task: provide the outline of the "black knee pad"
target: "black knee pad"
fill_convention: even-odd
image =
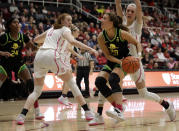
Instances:
[[[122,92],[119,82],[120,82],[120,77],[115,73],[111,73],[109,77],[109,83],[112,89],[112,93],[118,92]]]
[[[26,88],[28,89],[29,93],[33,93],[32,92],[34,88],[34,83],[33,79],[28,79],[26,82]]]
[[[106,85],[107,81],[104,77],[97,77],[95,81],[95,84],[98,89],[102,95],[106,98],[110,96],[112,93],[111,89]]]

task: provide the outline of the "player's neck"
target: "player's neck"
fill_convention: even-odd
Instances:
[[[133,21],[129,21],[128,19],[127,23],[127,27],[128,26],[132,25]]]
[[[11,32],[9,33],[11,37],[12,38],[15,40],[18,39],[18,33],[16,32]]]
[[[111,28],[107,30],[106,31],[109,38],[112,39],[115,35],[116,32],[114,27]]]

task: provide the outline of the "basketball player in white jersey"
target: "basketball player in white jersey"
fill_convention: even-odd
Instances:
[[[141,5],[140,0],[133,0],[135,1],[135,5],[134,3],[128,5],[124,16],[124,13],[122,12],[121,1],[122,0],[115,0],[117,15],[121,17],[122,17],[124,23],[122,24],[126,25],[127,28],[128,26],[129,31],[133,36],[135,38],[140,42],[143,24],[143,16],[142,9]],[[140,69],[133,74],[130,75],[133,81],[135,82],[139,95],[146,99],[158,102],[160,104],[164,107],[171,121],[174,121],[176,117],[176,115],[173,103],[168,102],[162,99],[156,94],[148,91],[146,87],[145,86],[145,79],[143,66],[140,60]],[[98,115],[97,117],[89,122],[89,125],[94,125],[103,124],[104,122],[102,115]],[[142,54],[141,53],[137,54],[137,52],[136,47],[131,44],[129,44],[130,54],[136,57],[141,57]],[[97,112],[101,114],[102,114],[104,99],[100,94],[99,99],[98,110]],[[119,84],[122,85],[122,83]]]
[[[71,105],[73,103],[69,102],[67,95],[69,88],[65,83],[64,81],[62,92],[62,95],[58,98],[58,102],[61,104],[63,104],[67,106]],[[80,59],[84,59],[84,57],[80,55],[72,49],[75,47],[70,44],[68,44],[68,48],[69,52],[67,56],[66,55],[66,59],[69,59],[70,61],[71,54],[72,54]],[[79,28],[72,24],[71,28],[72,34],[76,39],[79,35]]]
[[[78,87],[73,79],[73,77],[71,71],[71,65],[69,61],[66,57],[69,52],[68,48],[67,47],[69,43],[83,49],[87,50],[96,55],[97,55],[97,52],[93,49],[78,41],[74,39],[74,38],[71,33],[70,27],[72,23],[72,17],[68,14],[64,13],[59,16],[56,22],[53,27],[48,30],[35,38],[34,41],[37,43],[43,43],[43,44],[38,51],[35,58],[34,63],[34,91],[29,96],[22,111],[19,115],[16,120],[17,124],[22,125],[24,124],[25,118],[28,111],[33,104],[38,98],[41,94],[44,82],[44,80],[46,73],[50,70],[55,73],[58,77],[62,79],[65,83],[71,90],[74,96],[85,112],[86,120],[90,120],[93,119],[94,115],[89,109]]]

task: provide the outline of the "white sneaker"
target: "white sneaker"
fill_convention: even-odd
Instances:
[[[58,98],[58,102],[61,104],[63,104],[67,106],[71,105],[73,104],[69,102],[67,97],[63,97],[62,95]]]
[[[106,111],[106,113],[108,116],[113,118],[119,121],[124,121],[125,120],[123,115],[123,111],[119,110],[121,109],[115,108],[114,107],[114,111],[108,111],[110,110]]]
[[[25,115],[21,114],[19,114],[16,120],[16,123],[19,125],[23,125],[25,120]]]
[[[90,122],[89,120],[89,126],[101,125],[104,124],[104,120],[102,115],[97,114],[94,118],[94,120],[93,118]]]
[[[166,111],[171,121],[174,121],[176,117],[176,111],[175,111],[173,103],[169,102],[168,101],[169,105],[169,106],[167,110]]]
[[[43,114],[41,112],[40,114],[40,109],[39,108],[35,108],[35,119],[40,120],[44,119],[45,118]]]
[[[85,117],[87,121],[94,119],[95,115],[92,111],[85,111]]]

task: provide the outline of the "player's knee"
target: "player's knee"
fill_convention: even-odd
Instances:
[[[106,86],[107,81],[104,77],[100,77],[100,76],[96,78],[95,83],[96,86],[101,93],[105,98],[109,97],[112,93],[112,92],[107,85]]]
[[[109,77],[109,83],[112,89],[113,93],[118,92],[122,92],[122,90],[119,83],[120,81],[120,77],[115,73],[111,73]]]
[[[34,91],[33,92],[36,99],[39,98],[42,92],[42,90],[40,89],[36,89],[38,88],[34,89]]]
[[[39,92],[33,91],[31,95],[32,95],[34,100],[36,100],[40,97],[41,93]]]
[[[102,88],[106,85],[107,81],[104,77],[97,77],[95,81],[95,84],[98,89],[99,91],[101,87]]]

